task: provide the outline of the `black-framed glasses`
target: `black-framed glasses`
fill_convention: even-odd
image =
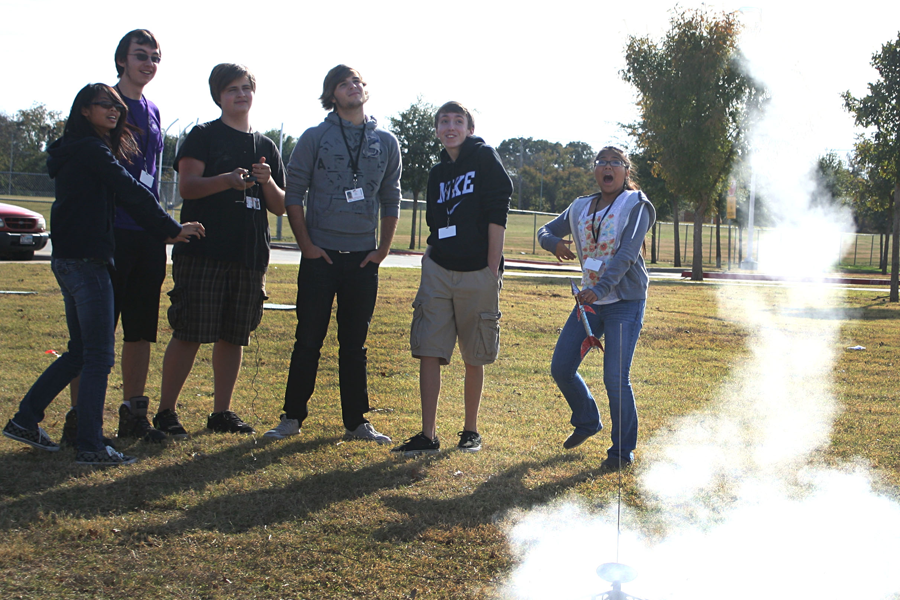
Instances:
[[[106,101],[95,101],[90,104],[93,105],[98,106],[106,110],[110,110],[108,109],[115,108],[119,113],[123,112],[125,108],[124,105],[104,100]]]
[[[625,161],[617,159],[609,160],[599,159],[594,161],[595,167],[602,167],[608,165],[614,167],[625,167],[626,165]]]
[[[161,61],[161,56],[157,55],[149,55],[143,52],[136,52],[128,55],[136,57],[139,61],[143,62],[149,60],[155,64],[159,64]]]

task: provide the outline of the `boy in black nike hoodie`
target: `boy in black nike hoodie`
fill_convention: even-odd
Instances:
[[[392,450],[408,456],[439,452],[440,446],[436,431],[436,413],[441,384],[440,367],[449,363],[457,338],[465,367],[465,425],[459,436],[458,449],[469,452],[480,451],[482,443],[477,421],[484,379],[484,366],[495,361],[499,351],[499,292],[502,286],[503,246],[512,185],[496,151],[475,135],[472,114],[458,102],[447,102],[435,114],[436,134],[443,146],[440,163],[431,169],[427,189],[426,222],[429,228],[428,247],[423,258],[421,281],[415,301],[410,340],[412,355],[420,360],[420,389],[422,408],[422,431]]]

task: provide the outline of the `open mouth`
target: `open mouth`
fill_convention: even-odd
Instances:
[[[607,174],[603,176],[603,182],[606,183],[612,183],[614,179],[613,175],[609,174]]]

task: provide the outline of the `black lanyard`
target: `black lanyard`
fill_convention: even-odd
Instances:
[[[592,229],[592,233],[596,244],[598,242],[599,234],[599,228],[611,209],[615,203],[617,199],[616,197],[610,204],[597,223],[594,222],[594,216],[598,213],[596,211],[591,215]],[[598,198],[602,198],[602,195],[598,197]]]
[[[355,159],[354,156],[346,136],[343,125],[343,120],[338,114],[339,123],[342,136],[346,148],[348,152],[348,158],[353,174],[353,182],[354,188],[358,188],[359,161],[362,147],[366,138],[365,133],[365,122],[364,122],[359,143],[357,149]]]

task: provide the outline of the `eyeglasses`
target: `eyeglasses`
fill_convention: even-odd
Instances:
[[[599,159],[594,161],[595,167],[602,167],[608,165],[612,167],[625,167],[626,165],[625,161],[616,159],[612,160],[607,160]]]
[[[135,56],[139,61],[143,62],[149,60],[155,64],[159,64],[161,61],[161,56],[157,55],[149,55],[143,52],[135,52],[128,55],[131,56]]]
[[[96,101],[91,103],[91,105],[99,106],[105,110],[110,110],[108,109],[114,108],[120,113],[124,111],[125,107],[121,104],[108,101]]]

